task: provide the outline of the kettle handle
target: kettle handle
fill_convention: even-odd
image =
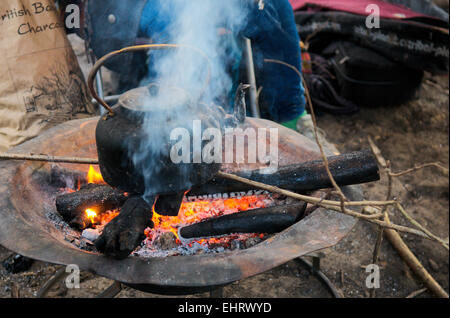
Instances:
[[[145,45],[131,46],[109,53],[98,60],[94,65],[89,74],[88,79],[88,88],[93,98],[108,111],[110,115],[114,115],[114,111],[112,109],[97,93],[94,88],[94,80],[99,69],[103,66],[106,61],[115,56],[120,54],[145,50],[154,50],[177,49],[183,48],[190,49],[195,51],[200,55],[207,61],[208,71],[207,77],[205,83],[201,92],[201,96],[205,91],[210,82],[211,78],[211,62],[207,55],[198,48],[186,45],[170,44],[147,44]]]

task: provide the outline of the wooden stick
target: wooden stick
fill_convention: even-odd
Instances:
[[[382,242],[383,242],[384,228],[381,226],[379,226],[378,229],[378,234],[376,243],[374,248],[372,264],[378,264],[379,256],[381,248]],[[370,298],[375,298],[376,294],[376,290],[374,287],[370,292]]]
[[[329,206],[341,206],[341,201],[325,200],[320,198],[303,195],[295,193],[291,191],[285,190],[278,187],[269,185],[259,182],[247,179],[236,175],[223,172],[219,171],[217,174],[219,177],[232,180],[241,182],[249,185],[256,188],[266,190],[270,192],[276,193],[290,197],[313,204],[321,204]],[[392,205],[396,204],[396,200],[390,201],[351,201],[345,202],[345,206],[379,206]]]
[[[397,202],[395,206],[407,220],[415,226],[420,230],[425,233],[430,237],[431,237],[437,241],[445,248],[449,251],[449,247],[447,242],[433,234],[408,214],[401,204]]]
[[[23,154],[16,154],[2,153],[0,156],[0,160],[21,160],[34,161],[53,162],[64,163],[87,164],[99,164],[98,159],[88,158],[66,157],[51,156],[47,155]]]
[[[366,215],[347,209],[343,211],[341,206],[341,202],[337,201],[323,200],[318,198],[302,195],[276,187],[249,180],[245,178],[222,172],[217,173],[221,177],[246,183],[256,188],[266,190],[273,193],[277,193],[282,195],[313,204],[341,213],[362,219],[371,223],[403,232],[414,234],[431,240],[436,240],[423,232],[418,230],[397,225],[374,219],[372,219],[373,215]],[[355,201],[353,202],[345,202],[345,206],[377,206],[392,205],[396,204],[396,201],[387,202],[383,201]]]
[[[340,188],[337,184],[329,168],[328,158],[326,156],[322,145],[319,139],[316,119],[313,105],[311,97],[307,86],[303,76],[299,70],[294,66],[282,61],[274,59],[265,59],[264,62],[269,63],[273,63],[282,65],[287,67],[293,70],[299,77],[303,84],[305,91],[305,95],[310,108],[311,117],[313,122],[314,133],[317,145],[318,145],[327,173],[332,184],[341,199],[341,205],[343,210],[345,210],[345,206],[344,206],[343,202],[348,201]]]
[[[385,222],[377,219],[372,219],[372,215],[367,216],[363,214],[358,213],[351,210],[347,209],[345,214],[349,215],[380,226],[391,229],[401,232],[413,234],[430,240],[435,240],[422,231],[407,227]],[[343,213],[340,207],[333,206],[329,206],[318,204],[318,205],[330,210],[337,211],[335,212]]]
[[[407,298],[414,298],[420,295],[428,290],[428,288],[424,288],[413,292],[406,297]]]
[[[430,167],[434,167],[440,169],[447,177],[449,174],[449,169],[443,166],[441,163],[437,162],[431,162],[433,163],[428,163],[416,166],[407,170],[396,173],[390,172],[390,175],[393,177],[399,177],[410,173],[415,172],[422,169]]]
[[[59,282],[65,279],[65,278],[70,274],[66,272],[66,269],[67,268],[63,267],[56,271],[56,272],[41,288],[37,293],[36,298],[43,298],[47,295],[51,288]]]
[[[418,171],[418,170],[433,166],[437,167],[443,171],[443,172],[448,174],[448,169],[444,168],[440,163],[431,163],[418,166],[414,168],[409,169],[399,173],[392,173],[391,169],[391,165],[389,161],[384,159],[379,148],[376,145],[370,137],[368,139],[373,152],[376,157],[378,162],[386,172],[388,180],[388,196],[387,200],[391,200],[390,199],[392,195],[393,177],[399,177],[403,175]],[[394,206],[408,221],[421,231],[425,233],[430,237],[441,244],[445,249],[449,250],[449,243],[433,234],[413,218],[410,216],[399,202],[395,202]],[[384,206],[383,212],[385,212],[388,206]]]

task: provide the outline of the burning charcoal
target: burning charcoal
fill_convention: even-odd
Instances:
[[[122,206],[127,198],[126,194],[107,185],[92,184],[88,184],[76,192],[62,195],[56,198],[56,206],[57,210],[64,220],[78,229],[82,229],[88,226],[89,221],[85,219],[85,212],[88,208],[94,210],[99,215],[109,210],[113,210]]]
[[[178,246],[176,242],[177,239],[175,235],[171,232],[166,232],[159,236],[154,242],[155,246],[162,250],[170,250],[177,247]]]
[[[82,212],[82,213],[71,220],[69,222],[69,226],[73,228],[81,231],[93,225],[91,220],[86,216],[84,212]]]
[[[186,239],[193,238],[207,237],[224,235],[236,233],[267,233],[271,234],[280,232],[294,224],[303,218],[306,208],[306,202],[288,206],[280,206],[253,210],[227,215],[220,217],[211,219],[181,228],[180,233],[181,237]]]
[[[123,206],[119,215],[106,225],[102,234],[95,243],[96,248],[101,252],[117,259],[124,259],[133,252],[145,238],[144,230],[148,227],[153,227],[152,216],[153,215],[152,208],[145,200],[140,197],[132,197],[127,200]]]
[[[311,191],[333,187],[332,186],[322,159],[298,164],[280,167],[275,174],[268,174],[262,173],[259,169],[251,171],[246,170],[235,173],[237,175],[255,181],[260,182],[296,192],[306,193]],[[369,149],[363,151],[355,152],[334,156],[328,157],[330,171],[338,185],[341,186],[377,181],[380,179],[379,170],[375,156]],[[217,193],[246,191],[253,190],[251,186],[235,181],[217,177],[204,184],[195,186],[190,190],[189,195],[192,196]]]
[[[29,269],[33,263],[33,260],[31,259],[18,254],[14,254],[4,260],[2,264],[5,269],[8,273],[12,273],[14,274],[18,273],[23,272]]]

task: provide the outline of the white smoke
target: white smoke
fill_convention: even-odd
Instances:
[[[236,62],[228,60],[240,55],[238,44],[230,34],[236,33],[242,26],[246,19],[246,13],[242,4],[242,0],[176,0],[172,1],[164,1],[162,14],[171,14],[172,20],[165,30],[165,38],[170,43],[192,47],[197,50],[183,49],[169,51],[162,57],[155,60],[157,76],[156,80],[162,84],[175,85],[185,89],[192,95],[195,100],[203,98],[205,102],[212,102],[220,96],[227,95],[233,84],[229,74],[226,69],[227,63]],[[208,67],[211,72],[211,78],[205,96],[200,96],[207,81]],[[223,53],[228,48],[227,55]]]
[[[150,54],[156,75],[151,81],[163,87],[173,87],[184,90],[188,94],[180,94],[186,98],[185,103],[197,104],[201,102],[209,105],[226,99],[233,87],[233,81],[227,69],[229,64],[239,63],[241,53],[236,35],[246,22],[247,13],[243,2],[252,0],[172,0],[160,2],[162,6],[160,14],[171,16],[170,23],[165,27],[164,35],[155,35],[155,39],[164,39],[165,43],[187,46],[195,49],[182,48],[166,50]],[[179,127],[187,127],[192,126],[193,121],[198,119],[192,109],[177,106],[176,111],[168,109],[158,113],[152,112],[143,120],[147,131],[148,139],[142,141],[137,149],[130,149],[133,156],[135,166],[139,168],[146,177],[146,199],[154,195],[153,184],[158,181],[151,178],[158,172],[159,163],[150,158],[158,158],[169,154],[166,146],[173,128],[174,124]],[[180,106],[184,103],[174,96],[177,90],[172,93],[170,89],[160,91],[157,96],[152,97],[146,102],[149,106],[158,104],[158,108],[172,108],[175,98]],[[164,124],[169,116],[171,125]]]

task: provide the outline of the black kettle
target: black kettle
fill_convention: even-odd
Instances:
[[[241,84],[236,95],[234,115],[227,115],[222,107],[215,105],[208,105],[192,98],[189,93],[181,88],[155,83],[126,92],[120,97],[117,105],[111,107],[94,91],[94,79],[99,68],[110,58],[122,53],[151,49],[197,49],[189,47],[168,44],[166,45],[145,45],[130,47],[113,52],[98,60],[89,75],[88,86],[92,95],[108,112],[100,118],[96,128],[96,141],[100,170],[105,181],[111,186],[132,194],[143,195],[147,201],[155,199],[154,209],[160,215],[177,215],[184,194],[195,185],[206,183],[214,177],[222,166],[219,162],[206,163],[193,160],[194,155],[191,150],[189,162],[174,162],[171,157],[175,141],[171,140],[170,132],[180,128],[192,133],[194,120],[201,121],[201,132],[213,127],[223,131],[224,127],[240,125],[245,119],[245,90],[249,86]],[[209,70],[207,83],[211,73]],[[207,89],[206,83],[203,89]]]

